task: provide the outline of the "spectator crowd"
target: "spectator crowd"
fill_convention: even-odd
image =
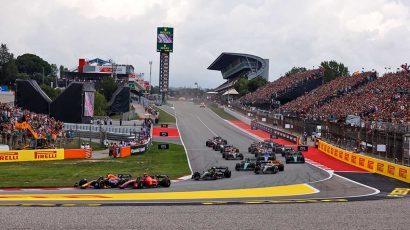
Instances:
[[[19,142],[25,143],[32,138],[34,134],[29,132],[28,128],[23,128],[19,127],[19,123],[27,122],[32,128],[34,133],[38,134],[38,138],[45,139],[49,142],[53,142],[57,137],[61,137],[63,134],[63,122],[57,121],[53,118],[47,115],[42,114],[38,114],[33,112],[16,107],[9,103],[0,103],[0,131],[2,139],[2,143],[10,144],[13,146]]]
[[[362,73],[355,74],[351,76],[342,76],[335,79],[325,84],[286,104],[277,109],[276,108],[274,112],[297,116],[306,118],[306,116],[310,115],[310,111],[315,108],[318,108],[330,102],[336,98],[341,97],[352,92],[366,84],[376,79],[377,77],[375,72],[366,72]]]
[[[263,87],[251,93],[249,93],[240,98],[240,102],[248,104],[262,104],[271,102],[272,98],[277,97],[302,85],[311,80],[319,78],[323,76],[323,70],[324,69],[320,68],[290,75],[281,77],[277,80],[269,83]]]

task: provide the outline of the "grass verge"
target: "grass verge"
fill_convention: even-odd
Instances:
[[[209,104],[208,107],[214,112],[222,118],[226,120],[238,120],[238,119],[231,115],[225,112],[223,108],[219,108],[217,105],[212,103],[213,104]]]
[[[155,107],[155,111],[156,109],[159,113],[159,123],[175,124],[176,122],[176,121],[175,117],[168,113],[157,107]]]
[[[3,176],[0,185],[1,188],[48,187],[57,187],[72,186],[82,178],[92,179],[111,173],[125,173],[130,174],[136,177],[141,175],[145,172],[152,174],[166,174],[172,178],[176,178],[190,174],[189,168],[183,146],[175,144],[169,144],[171,149],[165,150],[158,150],[158,142],[153,142],[153,145],[148,152],[140,155],[133,156],[126,158],[115,158],[80,160],[70,160],[52,161],[34,162],[0,163],[0,170]]]

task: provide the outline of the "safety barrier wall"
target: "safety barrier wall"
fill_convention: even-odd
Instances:
[[[121,147],[120,150],[120,157],[123,158],[131,156],[131,147],[129,146],[125,146],[127,147]]]
[[[331,145],[321,140],[320,139],[318,149],[328,155],[333,157],[348,164],[358,167],[371,172],[379,174],[399,180],[410,183],[410,167],[403,166],[378,159],[366,156],[348,151]]]
[[[40,149],[36,150],[16,150],[4,151],[0,151],[0,163],[12,162],[33,161],[42,161],[59,160],[63,160],[64,158],[64,149]]]
[[[294,135],[290,134],[274,128],[267,125],[252,121],[251,124],[251,128],[254,129],[259,129],[269,133],[272,135],[273,134],[280,138],[284,139],[291,142],[296,143],[298,142],[298,137]]]
[[[64,152],[64,159],[82,159],[86,158],[86,150],[84,149],[65,149]]]

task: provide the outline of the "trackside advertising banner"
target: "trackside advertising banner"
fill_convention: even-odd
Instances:
[[[64,158],[64,149],[41,149],[37,150],[18,150],[4,151],[0,151],[0,163],[12,162],[31,161],[42,161],[59,160],[63,160]]]
[[[319,150],[326,154],[346,163],[366,170],[370,172],[376,173],[409,183],[410,183],[410,167],[408,167],[392,163],[374,158],[355,153],[338,148],[320,140],[319,143]]]

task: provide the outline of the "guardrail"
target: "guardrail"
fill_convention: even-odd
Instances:
[[[128,134],[138,132],[141,130],[141,125],[131,126],[126,126],[106,125],[85,124],[65,123],[64,124],[64,129],[67,131],[71,130],[74,131],[78,131],[99,132],[106,132],[124,134]]]
[[[291,134],[274,128],[270,126],[253,121],[251,123],[251,128],[254,129],[259,129],[264,131],[267,132],[272,135],[276,135],[276,136],[291,142],[293,143],[297,143],[297,136]]]

